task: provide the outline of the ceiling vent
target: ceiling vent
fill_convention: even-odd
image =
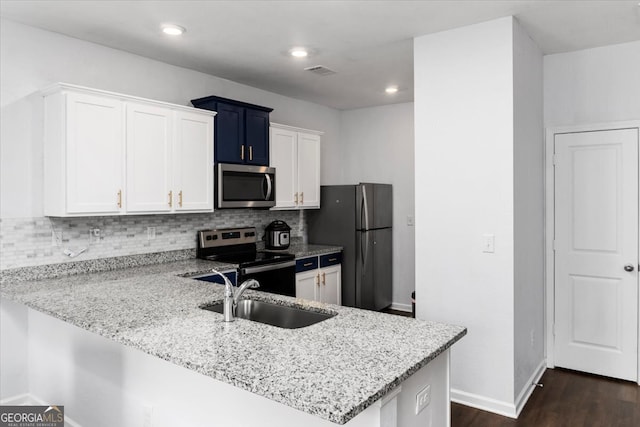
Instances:
[[[313,66],[309,67],[303,69],[306,71],[309,71],[318,75],[322,76],[326,76],[334,74],[336,74],[336,71],[334,71],[324,66],[320,65],[315,65],[317,66]]]

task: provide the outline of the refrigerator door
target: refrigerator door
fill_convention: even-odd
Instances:
[[[385,229],[356,232],[356,284],[355,288],[356,302],[355,307],[373,310],[381,310],[391,305],[392,301],[392,231],[389,227]]]
[[[369,231],[356,231],[356,267],[355,290],[355,307],[373,310],[375,307],[374,301],[375,289],[375,272],[373,259],[374,257],[374,247],[373,232]]]
[[[388,184],[373,184],[373,217],[370,228],[378,229],[392,227],[393,196],[392,185]]]
[[[373,306],[375,310],[381,310],[391,305],[392,299],[392,228],[374,230],[372,233],[373,241],[373,251],[374,277],[375,279],[373,293]]]
[[[392,186],[389,184],[381,184],[361,183],[356,186],[356,230],[367,230],[392,227]]]

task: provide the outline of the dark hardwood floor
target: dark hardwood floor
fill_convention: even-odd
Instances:
[[[458,427],[640,427],[640,388],[636,383],[608,378],[564,369],[547,369],[540,381],[545,387],[535,389],[517,420],[454,403],[451,407],[451,427]],[[386,308],[385,313],[410,317],[411,313]]]
[[[451,427],[572,427],[576,426],[605,427],[640,427],[640,387],[635,383],[607,378],[563,369],[547,369],[540,382],[545,386],[535,390],[517,420],[501,416],[453,403],[451,411]]]

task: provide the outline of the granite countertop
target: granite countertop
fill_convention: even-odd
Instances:
[[[338,313],[335,317],[302,329],[283,329],[242,319],[226,324],[221,314],[203,310],[199,306],[223,300],[223,286],[189,279],[189,275],[210,271],[213,264],[209,261],[191,259],[160,264],[31,281],[6,280],[0,288],[2,297],[12,300],[118,342],[221,381],[339,424],[344,424],[428,363],[466,334],[466,328],[375,312],[325,304],[249,290],[245,296],[286,305],[302,306],[315,311]],[[217,268],[233,267],[218,263]]]

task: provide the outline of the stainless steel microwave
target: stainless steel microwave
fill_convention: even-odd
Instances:
[[[217,167],[216,204],[216,208],[269,208],[275,206],[275,168],[264,166],[259,166],[228,164],[219,163]]]

